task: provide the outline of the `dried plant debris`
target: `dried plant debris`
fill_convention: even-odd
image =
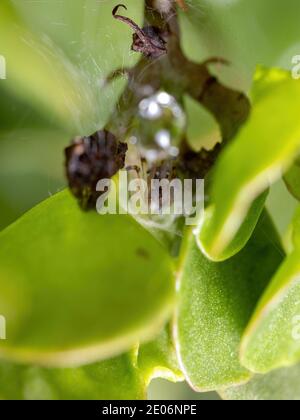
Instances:
[[[187,142],[184,143],[180,152],[180,157],[178,161],[178,165],[180,172],[189,178],[194,179],[204,179],[211,169],[215,163],[222,149],[222,145],[218,142],[212,150],[207,150],[203,148],[200,152],[196,152],[191,150]]]
[[[72,145],[65,150],[66,158],[66,173],[70,188],[73,194],[78,200],[80,205],[84,210],[95,209],[97,200],[102,193],[96,191],[96,187],[98,182],[103,179],[109,179],[124,167],[127,148],[127,144],[118,141],[114,135],[106,130],[101,130],[90,136],[75,139]]]

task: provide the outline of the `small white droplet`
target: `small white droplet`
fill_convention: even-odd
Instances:
[[[157,160],[158,154],[156,150],[145,150],[144,152],[144,156],[148,162],[154,163]]]
[[[133,145],[136,145],[138,141],[137,137],[133,136],[132,135],[129,139],[129,143]]]
[[[179,148],[172,146],[171,148],[170,146],[169,153],[172,157],[177,157],[179,154]]]
[[[158,119],[162,114],[162,111],[158,103],[153,100],[149,101],[147,100],[143,100],[140,105],[140,114],[143,118],[147,119],[152,120]]]
[[[158,103],[159,103],[164,106],[169,106],[174,98],[169,95],[169,94],[165,92],[161,92],[157,95],[157,99]]]
[[[168,149],[170,146],[171,140],[171,136],[169,131],[164,129],[157,132],[155,138],[156,142],[160,147],[164,149]]]

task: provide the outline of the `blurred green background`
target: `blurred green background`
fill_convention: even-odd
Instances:
[[[110,71],[122,65],[134,65],[139,55],[130,52],[131,34],[126,26],[112,20],[111,11],[116,2],[109,0],[47,0],[36,2],[29,0],[1,0],[0,11],[0,54],[6,58],[7,79],[0,82],[0,229],[4,228],[37,203],[65,187],[63,160],[63,150],[75,134],[87,134],[103,127],[124,84],[122,80],[103,90],[102,81]],[[257,64],[280,67],[290,69],[292,57],[300,53],[300,0],[189,0],[189,13],[180,15],[184,48],[189,57],[199,61],[212,56],[220,56],[228,59],[232,64],[227,67],[218,67],[213,69],[225,83],[247,91],[251,84],[252,75]],[[268,206],[281,233],[285,238],[287,227],[295,207],[295,203],[281,182],[272,188],[268,202]],[[215,128],[213,123],[198,105],[190,103],[187,108],[192,142],[199,148]],[[216,394],[195,395],[185,384],[171,384],[157,379],[150,387],[149,396],[156,399],[168,399],[217,398]],[[142,0],[126,0],[129,15],[139,23],[142,19]]]

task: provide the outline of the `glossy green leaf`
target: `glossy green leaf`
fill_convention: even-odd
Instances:
[[[275,271],[282,260],[282,252],[274,227],[267,214],[264,213],[251,239],[247,245],[238,255],[222,263],[216,263],[209,260],[199,252],[193,235],[189,234],[185,239],[181,257],[181,266],[178,277],[178,305],[175,318],[174,333],[181,368],[192,387],[199,391],[213,390],[243,382],[249,378],[251,374],[239,362],[239,346],[241,337],[261,294]]]
[[[225,149],[218,162],[214,171],[214,180],[211,193],[211,204],[201,225],[198,239],[202,249],[208,257],[214,260],[222,260],[227,249],[242,225],[254,200],[273,182],[281,176],[282,171],[286,169],[298,152],[300,145],[300,125],[298,111],[300,104],[300,80],[293,80],[290,73],[278,70],[265,70],[261,69],[257,72],[253,90],[253,108],[250,118],[230,145]],[[260,212],[257,210],[255,217],[250,216],[254,225]],[[245,243],[249,236],[249,226],[245,237],[241,244]],[[236,253],[240,247],[236,247]]]
[[[146,383],[149,384],[153,378],[165,378],[172,382],[184,381],[184,377],[180,369],[177,358],[175,348],[172,337],[171,327],[169,323],[156,339],[150,342],[141,345],[139,349],[138,358],[138,365],[143,373]]]
[[[234,387],[221,392],[220,394],[224,400],[259,400],[279,401],[283,400],[290,401],[290,400],[294,401],[300,400],[300,383],[299,379],[300,375],[300,365],[295,366],[274,371],[266,375],[257,375],[246,384],[241,386]]]
[[[241,352],[241,360],[244,365],[254,372],[261,373],[265,373],[277,368],[292,365],[300,361],[300,247],[300,213],[298,209],[294,222],[294,249],[281,266],[263,296],[252,318],[243,338]]]
[[[0,399],[5,400],[130,400],[145,399],[146,391],[145,383],[141,374],[135,364],[135,357],[133,353],[128,353],[115,358],[94,364],[78,368],[60,368],[50,369],[31,366],[14,365],[10,363],[0,362]]]
[[[25,363],[60,365],[81,364],[113,356],[128,349],[138,341],[151,338],[163,324],[173,305],[174,289],[172,274],[172,264],[166,250],[145,230],[128,215],[112,215],[100,216],[95,212],[83,213],[67,190],[45,201],[0,234],[0,312],[7,320],[7,340],[0,342],[0,356]]]

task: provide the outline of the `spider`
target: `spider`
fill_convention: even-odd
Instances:
[[[159,164],[153,165],[149,170],[146,161],[142,159],[141,167],[135,165],[127,167],[127,171],[132,172],[134,179],[141,179],[145,181],[148,187],[144,199],[147,204],[148,211],[146,214],[142,212],[134,213],[134,216],[139,223],[146,228],[152,231],[164,231],[172,234],[176,234],[176,227],[173,222],[179,217],[173,212],[165,213],[165,206],[165,198],[161,187],[159,190],[158,200],[156,201],[153,194],[152,180],[156,180],[160,181],[165,180],[171,181],[176,175],[174,164],[170,162],[162,162]],[[173,197],[171,193],[170,197],[171,201],[170,203],[172,208]]]
[[[134,31],[133,38],[132,50],[136,52],[140,52],[148,58],[154,59],[158,58],[167,53],[166,44],[165,40],[163,39],[159,29],[153,26],[147,26],[141,29],[134,21],[127,17],[117,14],[120,7],[121,7],[127,10],[126,6],[122,4],[117,4],[119,5],[115,6],[112,12],[114,18],[126,24],[131,27]]]
[[[164,180],[171,182],[172,180],[176,178],[176,163],[174,159],[167,159],[158,163],[152,164],[150,167],[145,158],[141,157],[139,165],[130,165],[125,168],[130,174],[130,181],[135,180],[142,180],[147,187],[144,193],[144,200],[150,212],[145,216],[140,215],[137,217],[142,224],[152,227],[167,228],[172,224],[174,218],[164,215],[165,206],[172,204],[174,198],[172,192],[170,195],[170,203],[165,201],[166,197],[163,196],[163,187],[159,185],[158,196],[154,193],[157,187],[157,182],[155,186],[154,180],[159,183]]]

